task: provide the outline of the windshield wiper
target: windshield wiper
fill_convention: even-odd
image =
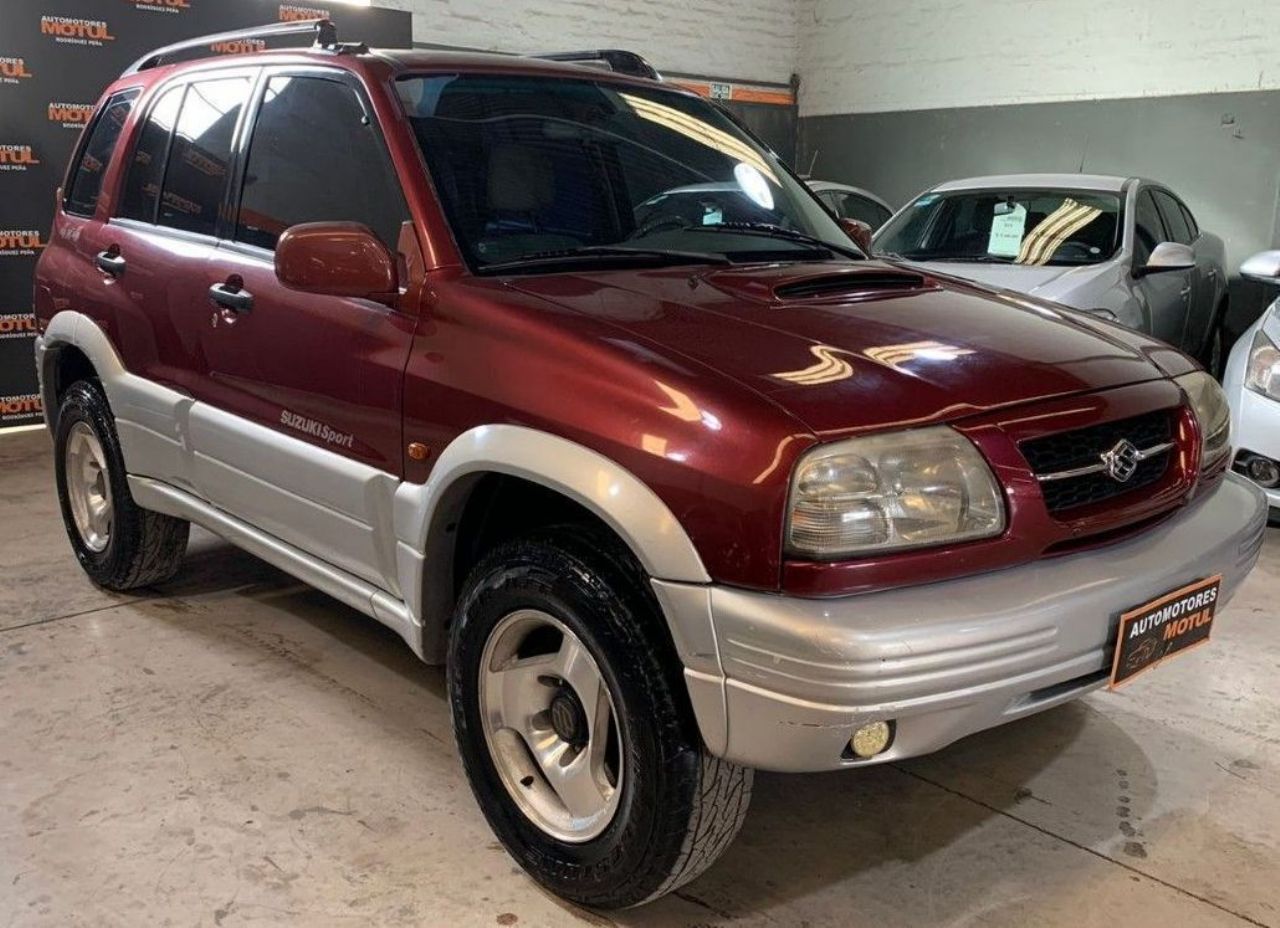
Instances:
[[[705,232],[726,232],[736,234],[754,235],[803,243],[856,260],[863,260],[867,256],[855,248],[832,244],[823,239],[806,233],[769,223],[741,221],[737,222],[726,222],[703,226],[692,226],[686,231]]]
[[[556,267],[570,267],[582,264],[599,264],[615,262],[662,265],[702,264],[707,265],[729,265],[733,262],[719,254],[678,250],[637,248],[613,246],[584,246],[582,247],[535,252],[513,260],[486,265],[478,269],[480,273],[495,273],[545,270]]]

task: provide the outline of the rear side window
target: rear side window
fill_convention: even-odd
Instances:
[[[130,90],[111,96],[104,105],[88,133],[69,183],[64,205],[67,212],[88,217],[94,213],[100,196],[104,176],[126,121],[139,91]]]
[[[165,91],[152,108],[142,128],[129,164],[119,216],[154,223],[171,135],[176,122],[185,86],[178,86]]]
[[[1155,190],[1154,195],[1172,241],[1188,245],[1192,243],[1193,237],[1187,223],[1179,202],[1167,192],[1160,190]]]
[[[1184,219],[1190,231],[1193,241],[1200,236],[1200,232],[1198,224],[1194,216],[1186,205],[1179,201],[1179,205],[1183,214]]]
[[[187,89],[177,121],[166,168],[157,219],[159,225],[212,236],[216,230],[218,213],[226,188],[234,129],[250,90],[249,78],[236,77],[191,83]]]
[[[1138,196],[1135,217],[1135,260],[1139,266],[1144,265],[1157,245],[1168,239],[1163,223],[1150,190],[1142,190]]]
[[[236,239],[249,244],[273,250],[281,233],[294,224],[319,221],[353,221],[366,225],[394,252],[397,246],[401,224],[410,217],[387,151],[353,89],[344,83],[323,78],[278,76],[269,80],[252,135],[237,222]]]

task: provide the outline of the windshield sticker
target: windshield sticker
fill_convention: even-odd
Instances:
[[[939,194],[927,194],[917,199],[914,204],[915,208],[925,207],[931,205],[939,199]]]
[[[987,248],[988,254],[1001,257],[1016,258],[1020,253],[1027,220],[1027,208],[1021,204],[1016,204],[1011,207],[1003,203],[999,203],[992,221]]]

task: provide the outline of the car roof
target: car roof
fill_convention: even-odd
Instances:
[[[966,190],[1003,189],[1073,189],[1121,193],[1134,178],[1114,176],[1074,173],[1044,174],[1029,173],[981,176],[949,181],[933,186],[930,191],[939,192]]]
[[[175,73],[211,67],[314,61],[351,70],[364,70],[371,66],[389,67],[393,73],[431,72],[460,73],[492,73],[586,79],[639,87],[655,87],[690,96],[696,96],[678,85],[623,73],[592,63],[565,62],[510,54],[440,49],[385,49],[381,48],[345,50],[339,55],[330,50],[309,46],[271,48],[239,54],[207,56],[161,63],[137,72],[125,72],[113,85],[154,84]]]

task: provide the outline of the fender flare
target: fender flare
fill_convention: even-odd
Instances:
[[[423,656],[443,655],[442,633],[452,607],[453,549],[456,539],[449,527],[459,519],[471,489],[484,476],[495,473],[518,477],[561,494],[586,508],[609,526],[631,550],[652,579],[704,584],[712,582],[694,545],[670,509],[639,478],[608,457],[572,441],[528,427],[500,424],[475,427],[454,439],[440,455],[426,484],[402,484],[395,495],[394,516],[399,573],[407,605],[423,622]]]
[[[75,347],[87,357],[100,378],[113,406],[117,403],[116,387],[127,373],[113,345],[101,328],[93,319],[75,310],[63,310],[53,316],[42,335],[37,338],[35,349],[38,380],[47,423],[52,428],[56,426],[57,407],[54,383],[50,367],[59,349],[68,346]]]

